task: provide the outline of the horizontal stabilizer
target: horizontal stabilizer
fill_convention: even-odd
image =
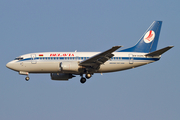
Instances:
[[[146,54],[145,56],[160,56],[161,55],[173,47],[175,46],[169,46],[164,48],[163,48],[159,50]]]

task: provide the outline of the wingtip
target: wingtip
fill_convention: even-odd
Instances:
[[[114,46],[112,47],[119,48],[124,46]]]

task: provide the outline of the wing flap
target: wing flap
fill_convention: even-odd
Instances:
[[[112,57],[115,56],[111,53],[113,52],[120,48],[121,47],[123,46],[115,46],[110,49],[100,53],[96,55],[91,57],[88,59],[81,62],[80,63],[79,65],[82,66],[96,66],[104,63]]]

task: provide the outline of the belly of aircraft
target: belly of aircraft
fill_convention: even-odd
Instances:
[[[38,62],[34,64],[33,64],[30,62],[22,63],[24,62],[18,63],[21,66],[17,67],[20,69],[17,71],[25,71],[31,73],[59,73],[63,72],[64,73],[64,72],[60,70],[60,63],[59,61],[57,62]],[[101,65],[99,70],[98,70],[94,73],[99,73],[112,72],[124,70],[129,69],[140,66],[148,63],[146,62],[135,62],[131,64],[127,61],[123,62],[115,61],[107,61],[106,63]],[[71,73],[78,74],[78,72],[66,71],[65,73]]]
[[[100,68],[97,73],[101,73],[112,72],[124,70],[133,68],[147,64],[147,62],[139,62],[129,63],[129,61],[125,62],[110,62],[112,61],[108,62],[110,61],[107,62],[104,64],[100,66]]]

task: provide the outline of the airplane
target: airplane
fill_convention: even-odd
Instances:
[[[104,73],[120,71],[129,69],[137,67],[158,61],[161,57],[161,55],[170,49],[175,46],[170,46],[157,50],[156,51],[159,38],[161,28],[162,24],[162,21],[154,21],[150,26],[145,32],[136,44],[132,47],[117,51],[115,51],[123,46],[115,46],[103,52],[76,52],[78,51],[72,52],[47,52],[33,53],[22,55],[16,58],[10,62],[6,64],[6,67],[15,71],[19,72],[20,75],[26,75],[25,80],[28,81],[29,79],[29,73],[50,73],[51,79],[53,80],[66,81],[72,78],[76,75],[81,75],[80,83],[85,83],[87,79],[91,78],[94,73]],[[85,75],[85,77],[82,76]]]

